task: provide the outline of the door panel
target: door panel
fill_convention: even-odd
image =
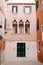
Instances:
[[[17,57],[25,57],[25,43],[17,43]]]

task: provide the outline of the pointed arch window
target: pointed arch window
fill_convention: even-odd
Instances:
[[[17,33],[17,21],[15,19],[12,24],[13,28],[13,33]]]
[[[20,33],[24,33],[24,24],[22,20],[20,20],[19,23],[19,31]]]
[[[26,20],[25,25],[25,33],[29,33],[30,35],[30,24],[29,20]]]

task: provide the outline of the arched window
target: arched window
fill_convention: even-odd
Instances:
[[[17,21],[15,19],[12,24],[13,28],[13,33],[17,33]]]
[[[20,20],[19,23],[19,31],[20,33],[24,33],[24,24],[22,20]]]
[[[29,33],[30,35],[30,24],[29,20],[26,20],[25,25],[25,33]]]
[[[15,19],[13,22],[13,27],[16,26],[17,26],[17,21]]]

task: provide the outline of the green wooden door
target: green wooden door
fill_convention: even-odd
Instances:
[[[2,40],[2,36],[0,36],[0,40]]]
[[[17,43],[17,57],[25,57],[25,51],[26,53],[25,48],[25,43]]]

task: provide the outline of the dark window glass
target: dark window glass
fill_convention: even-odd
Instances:
[[[2,40],[2,36],[0,36],[0,40]]]
[[[18,9],[18,7],[17,6],[13,6],[12,8],[12,12],[15,13],[17,13]]]
[[[25,6],[24,9],[24,13],[31,13],[31,6]]]
[[[40,51],[40,41],[38,41],[38,51]]]
[[[37,28],[37,32],[39,29],[39,19],[37,19],[37,27],[36,25]]]
[[[36,2],[36,11],[38,7],[38,0]]]
[[[25,33],[29,33],[30,35],[30,23],[27,19],[25,23]]]
[[[25,57],[25,43],[17,43],[17,57]]]
[[[0,28],[2,28],[2,25],[0,25]]]
[[[6,18],[5,18],[4,29],[5,31],[6,29]]]

